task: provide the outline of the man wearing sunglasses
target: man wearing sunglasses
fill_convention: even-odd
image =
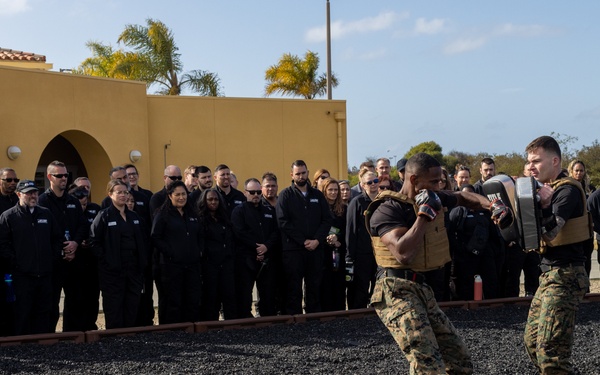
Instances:
[[[0,214],[15,206],[20,201],[15,191],[19,180],[14,170],[10,168],[4,168],[0,170]],[[6,302],[6,284],[2,283],[0,286],[0,336],[6,336],[14,334],[14,315],[12,305]],[[0,263],[0,276],[4,277],[5,274],[10,273],[10,271],[4,263]]]
[[[261,201],[262,193],[260,182],[254,178],[249,178],[244,184],[244,191],[247,201],[234,208],[231,219],[236,237],[236,303],[238,311],[238,318],[248,318],[253,317],[251,312],[252,304],[252,293],[255,281],[260,296],[258,309],[261,316],[272,316],[276,314],[275,305],[273,276],[274,272],[274,266],[271,262],[271,256],[279,241],[279,234],[275,209],[272,207],[263,205]]]
[[[163,204],[167,198],[167,187],[174,181],[181,181],[183,178],[181,170],[178,166],[170,165],[165,168],[163,176],[164,186],[161,190],[153,194],[150,200],[150,212],[153,218],[156,212]]]
[[[39,205],[50,209],[64,238],[63,245],[63,258],[55,262],[52,280],[53,288],[52,297],[53,301],[50,331],[55,331],[59,316],[59,306],[61,291],[64,287],[63,331],[84,331],[94,328],[85,326],[84,313],[78,296],[82,293],[81,284],[77,277],[77,268],[81,266],[79,261],[74,261],[76,257],[76,252],[81,244],[88,236],[88,224],[78,199],[68,194],[66,190],[69,176],[65,164],[59,161],[52,161],[47,168],[47,177],[51,186],[44,193],[39,196]]]

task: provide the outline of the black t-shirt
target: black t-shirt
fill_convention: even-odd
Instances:
[[[552,197],[551,205],[553,214],[564,219],[568,222],[569,219],[578,217],[583,214],[584,202],[580,190],[576,187],[572,185],[563,185],[556,190]],[[542,264],[553,265],[564,265],[575,262],[585,262],[585,257],[583,249],[583,242],[573,244],[551,247],[547,247],[546,251],[542,256]]]
[[[415,222],[417,218],[413,205],[409,203],[404,203],[391,199],[389,199],[380,205],[373,214],[370,221],[370,230],[373,235],[381,236],[396,228],[401,227],[410,228]],[[437,193],[444,207],[451,208],[457,205],[457,198],[451,191],[441,191]],[[439,213],[443,215],[443,211]]]

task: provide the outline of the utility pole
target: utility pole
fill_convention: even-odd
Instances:
[[[326,21],[327,37],[326,35],[327,43],[327,71],[326,75],[327,83],[327,99],[330,100],[332,99],[332,94],[331,71],[331,41],[330,18],[330,4],[329,0],[327,0],[326,9],[326,17],[327,17]]]

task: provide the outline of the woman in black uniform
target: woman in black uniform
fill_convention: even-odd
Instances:
[[[204,233],[205,243],[203,259],[203,292],[202,311],[204,320],[219,320],[219,312],[222,303],[224,319],[236,319],[235,280],[235,255],[234,251],[235,247],[233,229],[226,210],[226,205],[221,195],[214,189],[206,189],[202,194],[198,203],[199,215],[204,227]]]
[[[107,192],[111,200],[111,204],[108,208],[101,210],[92,223],[90,234],[90,241],[94,253],[98,258],[98,265],[100,288],[102,292],[103,306],[107,329],[129,327],[134,326],[143,285],[143,270],[146,263],[145,246],[141,220],[137,214],[127,208],[126,203],[129,193],[127,185],[119,180],[113,180],[108,183]]]
[[[165,320],[159,323],[197,322],[200,318],[200,309],[202,281],[201,272],[201,258],[204,245],[203,232],[197,216],[189,203],[186,187],[184,181],[174,181],[167,189],[167,199],[154,218],[152,230],[152,240],[160,255],[161,276],[166,293]]]

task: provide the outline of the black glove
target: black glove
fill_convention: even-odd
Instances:
[[[418,216],[425,216],[428,221],[433,221],[437,215],[438,211],[442,210],[442,205],[438,195],[434,192],[423,188],[415,198],[415,203],[419,208],[418,212]]]
[[[490,205],[491,217],[494,222],[498,225],[500,229],[504,229],[510,226],[513,222],[514,217],[511,209],[504,204],[500,199],[497,198],[492,201]]]

